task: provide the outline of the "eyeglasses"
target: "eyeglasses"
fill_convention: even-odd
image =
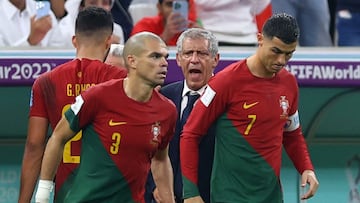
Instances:
[[[209,51],[201,50],[203,51],[188,50],[190,51],[185,51],[181,52],[181,54],[185,59],[189,59],[189,58],[193,57],[194,53],[196,53],[196,56],[199,58],[204,59],[209,57],[210,56],[210,52]]]

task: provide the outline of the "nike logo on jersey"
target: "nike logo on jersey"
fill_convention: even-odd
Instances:
[[[126,122],[116,122],[111,119],[109,122],[109,126],[113,126],[122,125],[126,124]]]
[[[246,101],[243,105],[244,110],[245,109],[248,109],[258,104],[260,102],[256,102],[249,104],[246,103]]]

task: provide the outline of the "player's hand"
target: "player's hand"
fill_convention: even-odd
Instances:
[[[314,196],[319,186],[319,183],[314,172],[315,171],[310,170],[306,170],[302,173],[301,180],[301,186],[304,190],[307,184],[309,184],[309,188],[308,191],[305,191],[300,198],[303,200],[306,199],[308,199]]]
[[[38,45],[52,27],[52,23],[50,15],[45,16],[38,19],[37,20],[35,15],[31,17],[30,22],[30,34],[28,38],[28,43],[31,45]]]
[[[55,184],[51,181],[47,180],[39,180],[39,181],[36,194],[35,197],[35,202],[38,203],[49,203],[50,201],[50,193],[52,192],[54,185]]]
[[[161,202],[161,198],[157,187],[156,187],[153,192],[153,196],[155,200],[157,203]]]
[[[204,203],[204,202],[200,196],[194,196],[196,197],[187,198],[189,199],[184,199],[184,203]]]

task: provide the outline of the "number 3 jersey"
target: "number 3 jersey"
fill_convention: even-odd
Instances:
[[[43,74],[33,83],[30,105],[29,117],[39,117],[46,118],[49,122],[53,130],[63,114],[70,106],[75,101],[75,97],[91,86],[116,78],[125,78],[128,72],[123,68],[116,67],[103,63],[98,60],[91,60],[83,58],[84,59],[75,59],[58,66],[51,71]],[[65,146],[63,158],[58,169],[55,182],[55,195],[61,187],[64,181],[71,175],[80,162],[80,144],[81,132],[76,137],[68,142]]]
[[[125,94],[123,84],[124,79],[119,79],[100,84],[89,89],[76,98],[76,102],[71,107],[65,114],[72,130],[76,132],[82,128],[82,138],[81,161],[76,175],[73,180],[68,179],[63,185],[71,185],[64,194],[58,194],[57,200],[60,202],[144,202],[145,183],[150,168],[151,160],[157,150],[165,150],[169,142],[173,135],[177,116],[175,105],[155,90],[153,90],[151,99],[146,102],[138,102],[130,98]]]
[[[184,181],[184,196],[190,196],[196,194],[197,171],[198,159],[196,150],[199,140],[213,122],[216,122],[216,135],[215,154],[211,182],[211,198],[213,202],[282,202],[282,195],[279,177],[280,173],[282,149],[283,145],[300,173],[307,169],[313,169],[301,129],[298,117],[298,87],[294,76],[284,69],[280,70],[273,78],[260,78],[252,75],[246,64],[246,60],[234,63],[215,75],[209,82],[207,89],[195,106],[183,131],[180,148],[182,169]]]

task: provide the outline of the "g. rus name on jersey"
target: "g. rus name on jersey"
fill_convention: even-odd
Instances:
[[[81,95],[79,94],[84,91],[90,87],[95,85],[95,83],[88,83],[84,84],[67,84],[66,87],[66,95],[70,97]]]

